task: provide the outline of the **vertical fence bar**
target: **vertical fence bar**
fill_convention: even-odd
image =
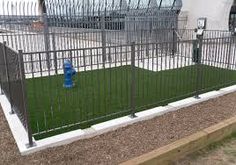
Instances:
[[[232,51],[231,53],[232,45],[232,39],[234,38],[230,36],[229,39],[229,46],[228,55],[227,59],[228,57],[227,61],[228,65],[227,64],[227,69],[230,69],[231,65],[231,62],[230,61],[232,56],[231,55]]]
[[[23,113],[26,126],[28,135],[29,144],[26,144],[27,148],[34,146],[35,144],[33,143],[32,130],[30,125],[28,112],[27,107],[27,100],[25,80],[24,61],[23,63],[23,54],[22,50],[19,50],[18,55],[18,60],[20,73],[21,81],[21,86],[23,102],[24,111]]]
[[[49,53],[48,51],[50,50],[50,46],[49,33],[49,29],[48,24],[47,15],[45,12],[43,15],[43,19],[44,27],[43,29],[44,33],[43,31],[44,35],[44,40],[46,55],[47,67],[49,71],[50,69],[50,60]]]
[[[173,58],[176,52],[176,46],[177,40],[177,36],[174,26],[172,29],[172,36],[173,34],[172,38],[173,36],[172,41],[172,56]]]
[[[4,61],[0,60],[2,61],[0,61],[0,86],[1,90],[0,91],[0,95],[3,95],[3,76],[4,72],[3,74]],[[0,48],[1,52],[0,53],[0,57],[1,55],[2,56],[3,53],[3,44],[0,43],[0,45],[2,48]],[[0,58],[1,59],[3,58],[1,57]]]
[[[6,73],[7,82],[8,86],[8,93],[9,94],[5,93],[6,97],[8,95],[9,98],[7,99],[10,99],[11,110],[10,114],[14,114],[14,112],[12,102],[12,97],[11,86],[10,77],[9,70],[8,59],[8,55],[6,50],[7,48],[5,40],[3,43],[3,50],[4,62]]]
[[[53,56],[54,62],[55,72],[56,76],[58,74],[58,70],[57,57],[56,45],[54,44],[56,44],[55,41],[55,33],[52,33],[52,44],[53,54],[54,58]]]
[[[106,33],[105,29],[106,21],[105,23],[106,19],[105,21],[105,15],[103,15],[101,19],[103,19],[100,21],[102,21],[101,25],[102,35],[102,55],[103,65],[105,68],[106,56]]]
[[[131,118],[135,118],[136,117],[135,112],[135,106],[136,108],[135,101],[136,90],[135,77],[135,42],[132,42],[131,47],[131,116],[130,114]]]
[[[202,81],[202,73],[201,68],[202,70],[201,62],[202,50],[202,46],[203,36],[198,36],[197,39],[197,46],[196,63],[197,67],[196,70],[197,68],[196,75],[196,91],[195,98],[199,99],[200,98],[199,96],[201,89],[202,83],[201,85]]]
[[[3,91],[2,87],[3,89],[3,84],[1,74],[0,77],[0,86],[1,90],[0,91],[0,95],[3,95]],[[0,63],[0,65],[1,65],[1,64]]]

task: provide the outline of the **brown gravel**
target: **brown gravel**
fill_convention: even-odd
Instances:
[[[236,115],[236,93],[232,93],[206,102],[163,115],[164,116],[157,117],[151,120],[134,124],[130,126],[89,139],[81,140],[68,145],[53,148],[38,152],[28,156],[20,156],[20,155],[8,127],[7,122],[4,117],[1,109],[0,112],[0,165],[4,164],[82,164],[90,164],[94,165],[101,164],[117,164],[132,158],[151,151],[165,145],[205,128]]]

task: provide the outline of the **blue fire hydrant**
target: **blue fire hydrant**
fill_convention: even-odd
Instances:
[[[74,85],[72,78],[76,73],[76,72],[71,63],[69,60],[65,60],[64,65],[64,87],[67,88],[72,88]]]

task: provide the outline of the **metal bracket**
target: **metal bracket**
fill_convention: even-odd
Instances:
[[[15,113],[16,112],[12,111],[8,113],[11,115],[14,115]]]
[[[200,99],[202,98],[198,96],[200,95],[194,96],[195,99]]]
[[[131,114],[129,117],[132,119],[139,117],[138,116],[134,114]]]
[[[11,104],[11,112],[10,110],[9,114],[12,115],[16,114],[13,107],[12,106]]]
[[[35,142],[34,141],[32,145],[28,143],[25,145],[27,149],[37,146]]]

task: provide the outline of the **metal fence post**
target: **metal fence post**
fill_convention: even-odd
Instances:
[[[173,58],[176,52],[177,36],[175,35],[177,35],[174,27],[172,29],[173,33],[172,31],[173,35],[172,46],[172,56]]]
[[[22,50],[19,50],[18,55],[18,63],[20,72],[21,86],[23,102],[24,110],[24,118],[27,130],[28,136],[28,138],[29,144],[26,144],[26,146],[27,148],[35,146],[34,142],[33,141],[32,130],[30,125],[28,112],[27,109],[27,98],[25,84],[25,73],[24,69],[23,54]]]
[[[0,91],[0,95],[3,95],[3,88],[2,90],[3,86],[2,83],[3,85],[1,74],[0,76],[0,86],[1,90]]]
[[[142,50],[143,48],[143,29],[141,29],[141,46],[140,44],[141,48],[141,52],[144,50]],[[143,62],[145,58],[143,53],[141,53],[141,60]]]
[[[12,102],[12,97],[11,93],[12,95],[11,88],[10,76],[9,72],[8,59],[7,55],[8,56],[6,49],[7,49],[6,43],[4,40],[3,45],[3,50],[4,62],[6,73],[6,78],[8,86],[8,92],[10,93],[6,94],[8,93],[5,93],[6,97],[8,94],[10,98],[9,98],[10,100],[11,110],[10,114],[14,114],[14,112]]]
[[[230,69],[231,64],[230,63],[232,55],[231,57],[231,55],[232,51],[231,53],[232,45],[232,39],[233,39],[230,35],[229,40],[229,45],[228,50],[228,54],[227,59],[228,57],[227,62],[228,64],[227,69]]]
[[[49,53],[48,51],[50,50],[50,46],[49,31],[48,22],[47,18],[47,14],[45,12],[43,15],[43,21],[44,25],[43,23],[44,27],[43,29],[44,33],[44,40],[46,55],[47,67],[49,71],[50,69],[50,60]]]
[[[101,27],[102,31],[102,55],[103,65],[105,68],[106,56],[106,37],[105,24],[106,24],[105,19],[105,15],[103,15],[101,19],[102,19]]]
[[[0,86],[1,90],[0,91],[0,95],[3,95],[3,76],[4,72],[3,74],[4,61],[0,60],[2,61],[0,61]],[[0,45],[2,48],[0,49],[2,52],[0,52],[2,55],[3,53],[3,45],[1,43]],[[1,56],[0,59],[1,59],[3,58]]]
[[[54,58],[53,56],[54,61],[55,73],[57,76],[58,72],[58,68],[57,59],[57,55],[55,41],[55,33],[52,33],[52,42],[53,54]]]
[[[197,41],[196,61],[195,61],[197,66],[196,79],[196,92],[195,97],[196,99],[200,99],[200,97],[199,97],[202,85],[202,67],[201,63],[202,51],[202,44],[203,36],[198,36],[196,41]]]
[[[131,118],[135,118],[136,117],[135,112],[135,106],[136,108],[135,101],[136,90],[135,77],[135,42],[132,42],[131,47],[131,116],[130,114]]]
[[[150,50],[149,45],[149,41],[146,40],[146,57],[149,58],[149,48]]]

